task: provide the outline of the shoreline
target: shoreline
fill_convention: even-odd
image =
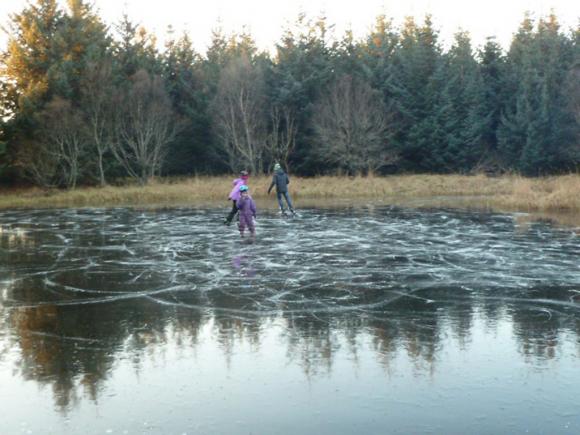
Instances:
[[[292,198],[298,209],[302,204],[333,203],[365,203],[386,205],[447,206],[451,207],[458,204],[472,208],[518,212],[551,212],[580,214],[580,175],[568,175],[540,178],[526,178],[512,175],[499,177],[448,175],[403,175],[382,177],[350,177],[324,176],[308,178],[292,177],[289,187]],[[0,209],[104,207],[133,206],[199,206],[205,204],[227,205],[227,198],[233,177],[212,177],[208,176],[177,179],[158,179],[145,186],[133,186],[80,187],[74,190],[44,190],[37,188],[7,188],[0,191]],[[270,176],[250,177],[249,183],[251,195],[265,208],[276,208],[276,194],[267,194]]]

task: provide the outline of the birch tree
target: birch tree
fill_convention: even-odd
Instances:
[[[87,131],[87,139],[90,145],[89,153],[94,156],[97,172],[97,176],[100,186],[106,185],[105,166],[105,156],[110,150],[110,145],[116,141],[114,137],[115,132],[114,125],[114,95],[115,89],[111,70],[111,66],[109,62],[93,63],[87,66],[86,75],[81,82],[81,106],[83,110]]]
[[[247,57],[243,55],[228,63],[221,73],[217,93],[212,105],[214,127],[221,143],[221,149],[228,165],[235,172],[241,167],[246,167],[253,173],[261,173],[263,169],[264,156],[266,148],[265,92],[263,74],[259,66],[252,65]]]

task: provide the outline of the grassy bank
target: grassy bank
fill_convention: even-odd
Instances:
[[[429,200],[430,204],[444,203],[451,198],[464,198],[473,206],[519,211],[580,211],[580,175],[572,175],[531,179],[518,176],[488,177],[482,175],[472,176],[446,175],[407,175],[383,177],[325,177],[304,178],[292,177],[290,188],[294,200],[299,207],[301,200],[308,204],[337,200],[374,200],[384,203],[399,203],[407,201]],[[63,207],[141,205],[173,204],[198,205],[226,200],[231,184],[232,177],[196,177],[180,180],[158,180],[144,187],[134,186],[94,188],[81,188],[70,191],[31,189],[5,190],[0,192],[0,208]],[[267,189],[270,177],[254,177],[249,180],[252,196],[259,201],[267,197]]]

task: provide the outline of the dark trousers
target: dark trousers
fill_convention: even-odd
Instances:
[[[235,216],[238,211],[237,202],[234,200],[232,200],[232,208],[230,212],[226,218],[226,222],[229,223],[231,223]]]
[[[282,199],[283,198],[285,198],[287,204],[289,209],[293,212],[293,206],[289,195],[287,191],[283,192],[277,192],[277,199],[281,210],[284,211],[284,205]]]

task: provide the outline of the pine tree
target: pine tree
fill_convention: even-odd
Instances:
[[[499,45],[494,38],[488,38],[485,45],[479,52],[480,64],[484,90],[483,89],[482,112],[485,116],[486,123],[482,133],[482,141],[486,154],[482,163],[485,165],[496,166],[499,160],[498,151],[498,141],[497,132],[501,119],[501,115],[505,101],[506,95],[504,82],[505,70],[505,57]]]
[[[288,107],[295,115],[298,128],[296,139],[296,151],[292,159],[293,164],[305,173],[311,174],[317,172],[319,168],[311,157],[311,147],[314,142],[314,133],[311,122],[313,105],[319,93],[330,81],[334,75],[332,59],[332,50],[326,40],[328,30],[326,19],[322,17],[315,21],[307,20],[304,15],[300,15],[296,23],[296,31],[287,29],[281,40],[276,46],[276,55],[273,68],[273,80],[276,84],[271,96],[273,103]]]
[[[55,39],[59,29],[62,25],[63,13],[58,7],[56,0],[39,0],[34,4],[30,4],[27,8],[11,17],[8,49],[3,60],[2,74],[6,77],[11,88],[8,93],[13,99],[14,111],[20,121],[30,121],[30,116],[40,108],[50,99],[52,95],[49,77],[50,70],[60,59],[53,49]]]
[[[202,67],[204,75],[203,80],[210,100],[217,94],[217,85],[219,80],[220,72],[229,62],[242,56],[250,60],[251,63],[255,63],[258,52],[255,41],[250,33],[244,30],[241,34],[225,35],[223,31],[219,26],[212,30],[212,35],[210,44],[204,57]]]
[[[434,152],[433,156],[439,169],[446,172],[466,172],[471,170],[482,157],[482,141],[483,131],[486,126],[486,115],[482,113],[483,85],[478,64],[473,55],[469,35],[463,31],[455,35],[455,42],[445,57],[445,66],[440,69],[445,73],[441,77],[444,84],[435,109],[437,120],[437,130],[441,136],[433,145],[438,147]]]
[[[202,170],[208,170],[205,165],[211,164],[211,150],[210,123],[207,96],[204,91],[203,82],[202,60],[200,56],[193,48],[189,34],[185,33],[177,40],[172,39],[167,43],[164,55],[163,74],[168,93],[174,108],[183,121],[183,128],[176,140],[170,145],[165,171],[172,174],[189,174]]]
[[[517,168],[521,152],[526,140],[530,109],[526,96],[532,92],[530,79],[532,72],[529,64],[530,52],[532,50],[533,32],[534,23],[529,14],[527,13],[512,41],[508,53],[504,81],[506,96],[501,122],[498,128],[498,148],[505,167]]]
[[[571,165],[567,151],[576,138],[573,133],[576,122],[568,107],[565,86],[567,74],[574,62],[574,51],[569,39],[560,33],[558,21],[553,13],[546,19],[541,19],[538,23],[537,29],[534,33],[527,17],[512,44],[508,59],[511,64],[511,85],[515,95],[515,102],[508,107],[499,130],[500,148],[517,169],[528,175],[539,175],[569,169]]]
[[[106,28],[88,4],[80,0],[69,0],[68,5],[69,9],[65,12],[58,8],[56,1],[48,0],[38,0],[35,4],[31,4],[21,12],[12,17],[8,51],[5,55],[3,72],[12,88],[7,94],[13,97],[11,106],[14,115],[10,121],[11,136],[9,142],[12,156],[27,173],[38,172],[35,168],[46,167],[43,161],[38,164],[34,160],[49,158],[45,156],[59,156],[58,152],[48,149],[40,150],[41,147],[51,147],[43,138],[49,132],[39,124],[48,102],[65,99],[71,106],[71,110],[80,110],[80,84],[90,60],[102,59],[110,42],[107,35]],[[36,178],[50,181],[50,177],[40,176]]]
[[[385,15],[380,15],[376,18],[374,27],[366,39],[366,43],[361,48],[362,53],[360,62],[366,78],[373,87],[382,91],[385,98],[385,103],[387,103],[391,96],[388,90],[388,83],[391,78],[393,63],[393,59],[399,38],[399,36],[393,28],[392,21],[387,19]]]
[[[162,63],[156,45],[156,39],[154,35],[149,33],[146,29],[131,21],[127,15],[123,15],[122,19],[115,27],[117,37],[113,47],[116,62],[118,66],[120,74],[119,80],[129,86],[127,79],[142,70],[154,75],[162,73]]]
[[[92,6],[82,0],[68,0],[68,10],[62,19],[62,23],[54,37],[52,50],[59,54],[59,59],[50,68],[49,75],[53,83],[55,94],[62,98],[69,99],[75,106],[80,96],[80,82],[85,73],[88,63],[101,63],[108,57],[111,40],[107,33],[107,29],[98,16],[92,10]]]
[[[565,150],[565,154],[569,162],[569,167],[574,170],[580,169],[580,25],[572,32],[571,38],[572,62],[570,67],[566,74],[563,86],[563,92],[565,96],[563,104],[570,118],[569,128],[570,144]]]
[[[333,64],[334,74],[338,77],[345,75],[359,77],[366,79],[365,71],[363,67],[362,56],[362,47],[360,42],[355,40],[352,30],[348,29],[344,34],[342,38],[337,42],[333,48],[334,53],[333,60]]]
[[[443,82],[441,49],[438,42],[438,35],[428,15],[423,26],[417,26],[413,18],[407,18],[401,33],[399,44],[394,52],[392,73],[388,83],[388,89],[392,96],[393,105],[396,115],[394,122],[398,126],[398,130],[394,136],[394,140],[402,158],[401,163],[402,168],[423,171],[435,171],[440,170],[433,159],[434,149],[438,147],[433,143],[441,141],[440,133],[437,129],[437,122],[435,109]]]

